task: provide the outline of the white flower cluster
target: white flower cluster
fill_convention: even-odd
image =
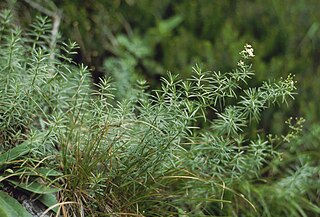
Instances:
[[[244,51],[243,49],[240,53],[241,54],[243,58],[247,59],[251,59],[250,58],[255,56],[253,52],[254,52],[254,48],[253,50],[252,45],[248,44],[247,43],[244,47]]]

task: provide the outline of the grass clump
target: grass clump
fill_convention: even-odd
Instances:
[[[31,30],[23,32],[12,24],[10,11],[2,11],[1,16],[2,28],[0,32],[1,98],[0,102],[1,152],[10,151],[23,144],[22,153],[17,155],[11,162],[4,158],[1,163],[8,166],[0,168],[4,173],[2,189],[9,185],[21,188],[22,184],[36,183],[47,189],[39,192],[29,188],[34,194],[53,195],[57,204],[51,207],[59,207],[53,212],[67,216],[201,216],[228,213],[224,207],[230,204],[246,204],[253,213],[259,212],[252,201],[234,187],[240,183],[256,180],[270,160],[278,157],[274,140],[269,140],[262,135],[248,135],[250,124],[259,121],[261,112],[276,103],[285,103],[288,97],[293,97],[295,86],[293,75],[275,82],[265,82],[258,87],[249,87],[248,82],[254,74],[250,60],[254,56],[253,49],[248,43],[240,53],[241,58],[236,68],[228,73],[203,71],[197,65],[193,69],[193,76],[184,80],[170,73],[161,82],[161,89],[149,93],[147,84],[144,80],[136,82],[123,99],[114,99],[118,88],[108,79],[101,79],[96,88],[91,87],[90,74],[85,66],[76,66],[72,61],[71,57],[77,47],[75,43],[63,43],[59,41],[52,41],[50,20],[39,17],[31,26]],[[46,173],[40,172],[32,176],[27,171],[39,168],[48,168],[55,173]],[[13,174],[17,170],[23,171],[12,181],[9,173]],[[237,214],[237,209],[230,210]]]

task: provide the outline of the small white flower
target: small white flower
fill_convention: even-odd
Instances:
[[[244,63],[241,59],[237,64],[238,66],[243,67],[244,65]]]

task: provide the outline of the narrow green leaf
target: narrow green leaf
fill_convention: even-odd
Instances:
[[[50,207],[56,204],[58,204],[57,198],[56,198],[55,194],[44,194],[40,196],[38,200],[42,203],[47,207],[49,208]],[[58,211],[58,207],[56,207],[51,210],[54,211],[56,214]]]
[[[26,209],[16,200],[12,197],[10,196],[6,193],[2,191],[0,191],[0,216],[3,217],[32,217],[32,215],[26,211]]]
[[[50,177],[58,177],[63,175],[62,173],[50,168],[42,167],[41,167],[34,169],[30,168],[30,171],[23,173],[26,175],[33,176]]]
[[[4,169],[1,167],[7,163],[16,159],[26,154],[32,150],[31,146],[29,143],[25,142],[17,146],[4,153],[0,154],[0,169]]]
[[[46,194],[55,193],[59,191],[61,189],[45,186],[47,185],[36,182],[33,182],[29,184],[24,183],[20,183],[12,180],[7,180],[7,181],[16,186],[30,192],[38,194]]]
[[[53,169],[43,167],[34,169],[32,168],[26,167],[28,168],[24,168],[17,170],[8,169],[0,176],[0,180],[1,180],[5,177],[8,176],[12,177],[21,176],[22,173],[24,176],[43,177],[58,177],[63,175],[62,173],[57,171]]]

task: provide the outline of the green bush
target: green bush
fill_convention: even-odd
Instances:
[[[255,61],[255,69],[258,73],[254,80],[255,85],[259,85],[263,80],[286,76],[287,71],[297,75],[299,95],[298,99],[290,104],[289,109],[280,110],[273,108],[264,113],[260,126],[267,132],[281,133],[284,128],[283,123],[288,115],[303,116],[307,118],[306,127],[319,121],[318,114],[320,112],[316,103],[319,97],[319,92],[317,88],[319,73],[319,12],[319,0],[290,0],[286,3],[271,0],[241,1],[232,2],[226,1],[221,2],[201,0],[196,2],[187,0],[152,2],[145,0],[116,1],[98,0],[93,2],[71,1],[43,1],[35,0],[17,2],[12,6],[20,17],[19,23],[28,23],[34,15],[41,13],[51,17],[57,12],[63,12],[60,28],[64,35],[80,43],[80,54],[75,58],[80,62],[84,62],[97,74],[116,74],[124,68],[128,68],[134,82],[136,75],[143,76],[154,87],[159,88],[158,78],[164,75],[167,70],[177,72],[184,78],[190,76],[192,65],[196,64],[223,71],[230,71],[237,60],[237,52],[246,42],[251,41],[258,51]],[[116,59],[117,64],[111,63]],[[128,77],[124,71],[125,76],[120,77]]]
[[[238,188],[239,183],[255,183],[268,168],[268,164],[280,158],[276,147],[282,143],[286,144],[301,131],[299,119],[296,124],[290,123],[290,132],[282,138],[269,137],[267,140],[263,135],[248,133],[251,124],[259,121],[261,113],[273,104],[283,103],[295,93],[295,82],[291,76],[276,82],[264,82],[259,86],[250,88],[249,81],[254,74],[250,58],[254,57],[252,45],[246,44],[234,69],[227,73],[211,71],[203,71],[196,65],[193,69],[193,75],[184,79],[170,73],[162,80],[160,89],[149,93],[147,82],[139,80],[122,100],[113,99],[118,87],[107,79],[101,79],[97,88],[91,88],[90,74],[84,66],[74,64],[71,57],[78,46],[74,43],[63,43],[53,35],[51,22],[47,19],[38,17],[29,30],[22,31],[13,24],[10,11],[2,11],[1,16],[0,46],[1,90],[0,110],[1,142],[0,169],[2,173],[0,190],[10,192],[10,185],[22,190],[20,194],[31,193],[49,208],[58,208],[52,211],[67,216],[138,216],[192,216],[229,214],[240,215],[244,212],[237,206],[242,205],[252,215],[265,212],[266,208],[255,205],[258,201],[248,199],[249,193],[244,195],[245,184]],[[315,171],[302,167],[298,172],[312,177]],[[6,214],[7,206],[18,207],[17,203],[8,200],[9,205],[0,205],[1,210]],[[305,206],[292,206],[293,214],[304,212]],[[50,197],[50,203],[45,203],[40,197]],[[318,208],[310,202],[310,206],[315,207],[312,211],[319,214]],[[1,191],[2,199],[8,196]],[[207,121],[204,126],[198,125]],[[279,182],[280,187],[286,185]],[[209,120],[208,114],[213,115]]]

